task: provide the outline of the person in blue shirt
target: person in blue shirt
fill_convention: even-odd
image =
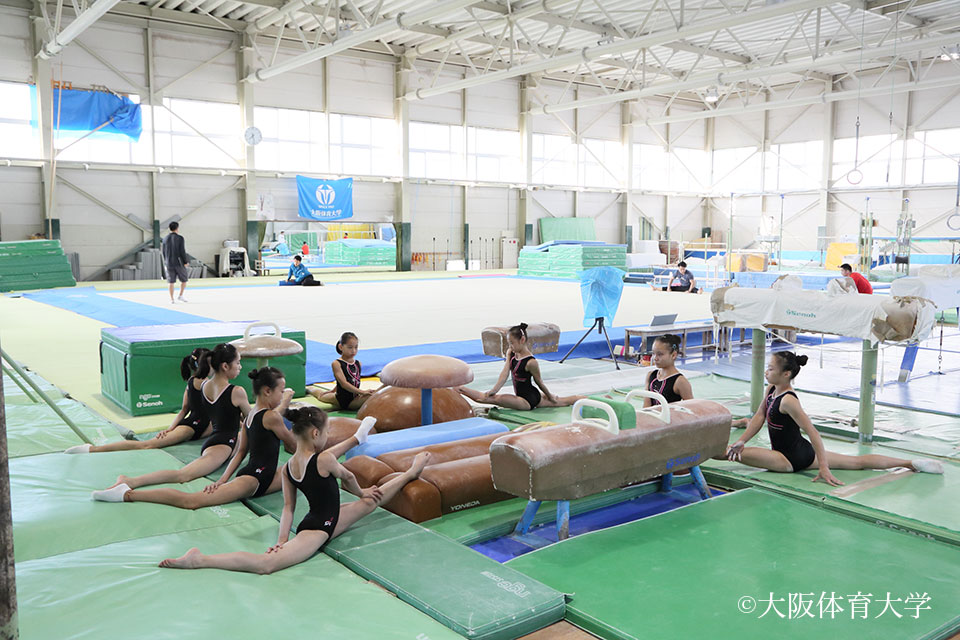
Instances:
[[[691,272],[687,270],[687,264],[683,261],[679,261],[677,270],[672,274],[667,286],[661,287],[651,284],[651,287],[655,290],[692,293],[702,293],[702,291],[695,286],[696,282],[695,278]]]
[[[302,259],[300,255],[295,255],[288,271],[288,276],[286,280],[280,284],[287,285],[316,286],[323,286],[322,282],[315,280],[313,276],[304,264],[302,264]]]

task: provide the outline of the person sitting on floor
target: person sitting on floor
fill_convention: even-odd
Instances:
[[[857,288],[858,293],[863,294],[872,294],[873,292],[872,286],[866,278],[862,274],[855,272],[850,264],[845,263],[840,265],[840,272],[843,277],[851,278],[854,282]]]
[[[302,259],[300,255],[295,255],[288,271],[288,278],[280,284],[290,286],[294,285],[309,286],[323,286],[323,282],[315,280],[306,266],[302,264]]]
[[[677,270],[672,274],[666,286],[658,288],[654,283],[650,286],[655,290],[676,292],[699,293],[703,292],[696,287],[696,281],[693,273],[687,270],[687,266],[684,261],[680,261],[677,266]],[[674,284],[675,280],[677,284]]]
[[[745,433],[727,448],[726,454],[714,458],[727,459],[774,472],[793,473],[817,469],[813,482],[820,480],[832,486],[844,484],[832,475],[831,469],[855,470],[903,467],[919,473],[943,474],[943,465],[936,460],[922,458],[910,460],[875,454],[849,456],[827,451],[819,433],[803,409],[792,385],[793,380],[807,361],[807,356],[787,351],[773,353],[764,374],[769,385],[763,401],[752,418],[733,422],[735,428],[747,427]],[[771,448],[744,446],[758,433],[766,422]]]
[[[458,392],[477,403],[491,404],[511,409],[526,411],[535,409],[539,406],[548,407],[559,407],[570,406],[586,396],[556,396],[549,392],[542,379],[539,363],[528,347],[527,324],[522,323],[509,329],[507,338],[509,347],[506,353],[504,366],[493,388],[484,393],[464,386],[457,388]],[[505,384],[508,376],[512,377],[514,394],[498,394],[499,389]]]

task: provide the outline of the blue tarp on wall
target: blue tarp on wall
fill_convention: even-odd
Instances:
[[[142,130],[141,107],[128,98],[105,92],[64,89],[53,89],[53,121],[54,129],[87,132],[95,130],[112,119],[110,123],[100,128],[98,132],[115,133],[125,135],[135,141],[139,140]],[[32,126],[38,126],[36,102],[36,92],[34,87],[33,95]]]

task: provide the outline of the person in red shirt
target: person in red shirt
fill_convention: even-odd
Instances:
[[[301,248],[301,253],[304,255],[309,255],[309,247],[308,245],[305,241]]]
[[[873,290],[871,285],[867,279],[862,275],[860,273],[854,272],[850,264],[846,263],[840,265],[840,271],[842,276],[852,278],[856,286],[859,294],[872,294]]]

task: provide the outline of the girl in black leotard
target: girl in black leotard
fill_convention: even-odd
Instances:
[[[927,459],[908,460],[879,455],[848,456],[827,451],[819,434],[802,408],[798,398],[792,387],[792,381],[807,360],[805,355],[798,356],[792,352],[776,352],[770,359],[765,374],[769,387],[763,402],[749,422],[745,434],[727,448],[726,458],[753,466],[786,473],[818,468],[814,481],[821,480],[835,487],[844,484],[833,476],[831,469],[852,470],[906,467],[918,472],[943,473],[942,465],[938,461]],[[772,449],[745,446],[761,429],[766,421]],[[803,437],[801,430],[806,433],[810,441]]]
[[[681,340],[679,336],[668,334],[655,338],[653,345],[653,363],[656,369],[647,376],[647,390],[657,392],[664,396],[668,403],[692,399],[693,395],[691,385],[684,375],[676,368],[675,361],[679,354]],[[650,398],[644,398],[644,408],[659,404],[659,402]]]
[[[518,410],[532,410],[539,406],[550,407],[569,406],[585,396],[574,396],[558,397],[549,392],[541,377],[539,363],[529,350],[527,343],[526,322],[509,328],[507,339],[509,347],[506,356],[504,366],[496,383],[490,391],[483,393],[462,386],[457,390],[475,402],[492,404]],[[514,394],[497,394],[509,375],[513,378]]]
[[[361,388],[361,362],[355,359],[358,351],[358,338],[353,332],[344,332],[336,345],[336,350],[340,357],[332,362],[332,369],[336,382],[334,391],[325,391],[321,389],[308,389],[309,393],[320,401],[331,405],[336,409],[354,411],[359,410],[375,390]]]
[[[280,411],[285,411],[293,395],[293,389],[285,389],[285,380],[282,372],[271,366],[249,372],[257,403],[247,414],[240,431],[232,459],[219,479],[199,492],[189,493],[172,489],[128,491],[121,497],[125,502],[150,502],[191,509],[228,503],[245,498],[262,496],[279,490],[281,482],[277,467],[280,444],[285,444],[290,452],[295,451],[296,441],[284,424]],[[221,396],[211,410],[211,416],[216,424],[216,410],[231,411],[230,405]],[[248,464],[241,468],[234,479],[229,480],[249,452]]]
[[[207,556],[194,547],[181,558],[163,560],[159,566],[171,568],[214,568],[263,574],[272,573],[307,560],[324,547],[329,540],[339,535],[360,519],[373,512],[378,505],[389,501],[409,482],[417,477],[429,461],[430,453],[417,454],[408,470],[386,482],[383,486],[361,489],[353,474],[337,462],[338,457],[366,438],[369,427],[344,442],[324,450],[327,438],[327,415],[317,407],[306,407],[286,413],[297,440],[297,451],[281,470],[284,501],[277,544],[263,553],[237,552]],[[309,511],[299,524],[294,537],[290,539],[298,489],[308,499]],[[360,497],[357,501],[341,504],[337,479],[341,480],[344,489]]]
[[[204,380],[198,398],[190,402],[200,402],[206,416],[211,422],[211,433],[203,445],[200,457],[179,469],[158,471],[135,477],[121,475],[113,486],[106,490],[93,492],[93,499],[116,502],[121,500],[125,491],[149,485],[173,483],[185,483],[213,472],[227,461],[235,444],[241,418],[249,412],[250,408],[245,391],[240,387],[232,385],[230,381],[238,376],[241,370],[240,357],[234,345],[220,343],[202,359],[193,380]],[[214,375],[211,379],[207,379],[212,371]]]
[[[148,440],[122,440],[101,445],[82,444],[68,448],[64,453],[75,454],[147,449],[157,449],[209,436],[213,431],[207,416],[200,389],[205,379],[196,376],[201,363],[209,353],[209,349],[197,348],[181,361],[181,375],[187,384],[184,392],[181,410],[175,417],[170,427],[160,432],[154,437]]]

